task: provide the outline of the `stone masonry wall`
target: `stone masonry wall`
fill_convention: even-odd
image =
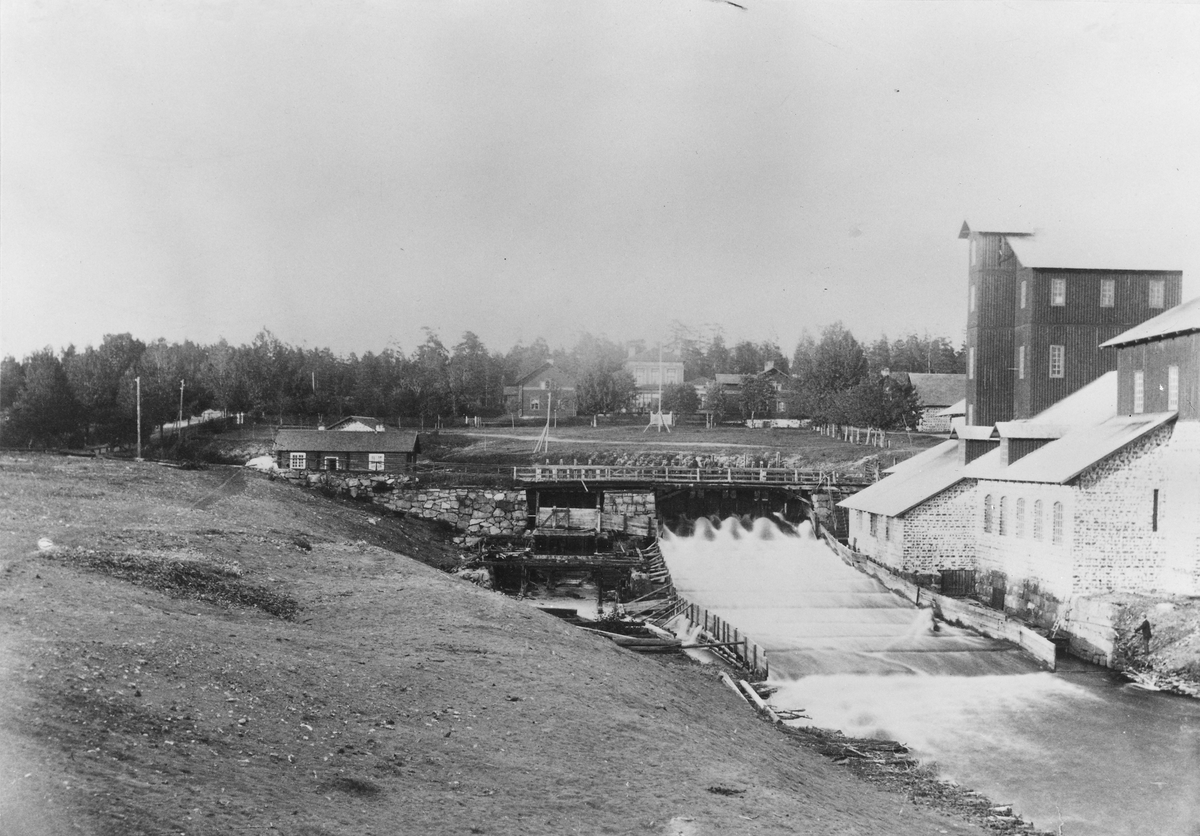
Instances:
[[[1100,592],[1115,589],[1133,592],[1157,590],[1166,557],[1164,534],[1172,511],[1178,513],[1184,509],[1167,508],[1172,496],[1165,483],[1163,458],[1174,427],[1168,424],[1083,474],[1078,481],[1073,523],[1074,593]],[[1159,531],[1154,531],[1154,492],[1159,491]],[[1192,507],[1184,512],[1194,516],[1198,511]]]
[[[604,491],[602,511],[607,514],[619,514],[629,516],[656,516],[656,508],[655,493],[651,491]]]
[[[379,494],[373,497],[374,502],[396,512],[412,515],[424,519],[445,521],[470,538],[494,535],[512,535],[523,531],[527,524],[527,505],[525,491],[466,488],[417,488],[396,490],[387,494]]]
[[[902,567],[904,571],[927,573],[942,569],[974,568],[976,563],[975,534],[976,520],[974,502],[975,480],[964,480],[920,504],[905,515]]]

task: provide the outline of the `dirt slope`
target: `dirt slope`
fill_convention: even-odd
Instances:
[[[982,831],[868,786],[759,721],[705,669],[681,661],[637,656],[497,594],[477,589],[398,553],[446,549],[435,531],[408,521],[375,518],[372,509],[331,503],[284,484],[224,471],[184,472],[153,465],[39,457],[0,459],[0,804],[0,831],[9,834],[487,834],[978,833]],[[296,614],[264,604],[263,592],[295,603]],[[52,539],[54,548],[39,552],[38,538]]]

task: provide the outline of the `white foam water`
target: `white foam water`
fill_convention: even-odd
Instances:
[[[1200,820],[1200,703],[1125,687],[1101,670],[1076,667],[1074,675],[1045,673],[1012,646],[933,622],[930,610],[919,609],[845,563],[803,525],[792,535],[782,533],[768,520],[757,520],[749,530],[734,518],[715,526],[701,519],[690,537],[663,535],[662,551],[680,595],[720,616],[768,652],[776,707],[803,710],[812,720],[799,721],[857,736],[900,740],[947,775],[1015,808],[1038,826],[1066,834],[1169,834],[1195,836],[1194,824]],[[677,632],[695,628],[679,622]]]

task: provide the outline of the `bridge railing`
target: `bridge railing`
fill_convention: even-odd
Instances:
[[[813,485],[836,484],[846,481],[837,471],[767,467],[697,468],[662,466],[534,465],[513,468],[513,479],[522,482],[599,482],[622,481],[699,484],[745,484],[754,483],[784,485]]]

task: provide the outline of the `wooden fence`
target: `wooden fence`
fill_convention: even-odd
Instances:
[[[717,646],[710,651],[744,668],[760,679],[768,679],[769,667],[766,651],[723,619],[703,608],[677,595],[670,606],[652,620],[660,626],[678,615],[685,615],[693,626],[702,626],[700,636]]]

